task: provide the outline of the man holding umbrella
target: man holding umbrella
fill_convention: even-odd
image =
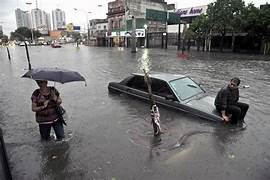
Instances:
[[[51,87],[47,86],[47,81],[43,80],[36,80],[36,82],[40,89],[36,89],[33,93],[31,98],[32,102],[32,111],[36,113],[36,120],[39,124],[39,127],[41,138],[45,140],[49,140],[50,138],[50,131],[52,126],[54,130],[58,141],[64,138],[64,129],[62,121],[60,121],[58,111],[57,113],[56,106],[61,104],[62,100],[58,91],[53,87]]]

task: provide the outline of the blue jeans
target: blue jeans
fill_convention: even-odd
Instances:
[[[50,136],[51,127],[53,127],[55,133],[57,138],[57,140],[62,140],[60,139],[64,138],[64,130],[63,123],[58,120],[58,121],[55,122],[51,124],[39,124],[39,127],[41,138],[45,140],[49,140]]]

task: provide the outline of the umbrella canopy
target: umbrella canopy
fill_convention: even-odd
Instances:
[[[24,78],[29,78],[35,80],[44,80],[62,83],[62,84],[65,83],[77,81],[85,81],[85,78],[81,75],[78,72],[64,69],[56,68],[44,67],[42,68],[37,68],[29,70],[29,71],[22,76]]]

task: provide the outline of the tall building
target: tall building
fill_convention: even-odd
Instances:
[[[17,28],[22,27],[26,27],[31,28],[31,17],[29,12],[21,10],[22,9],[17,8],[15,11],[16,20]]]
[[[46,11],[40,10],[42,9],[34,8],[36,9],[32,9],[31,12],[33,23],[33,28],[38,30],[43,34],[48,34],[48,30],[51,30],[51,25],[50,14],[45,12]]]
[[[0,39],[3,35],[3,30],[1,24],[0,27]]]
[[[55,30],[59,29],[60,28],[64,28],[66,24],[65,12],[59,9],[56,9],[52,11],[53,28]]]

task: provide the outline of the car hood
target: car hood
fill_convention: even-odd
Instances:
[[[208,96],[203,96],[205,97],[201,97],[194,99],[193,99],[186,104],[188,105],[195,108],[207,113],[212,114],[218,115],[215,108],[214,104],[214,100],[215,98]]]

